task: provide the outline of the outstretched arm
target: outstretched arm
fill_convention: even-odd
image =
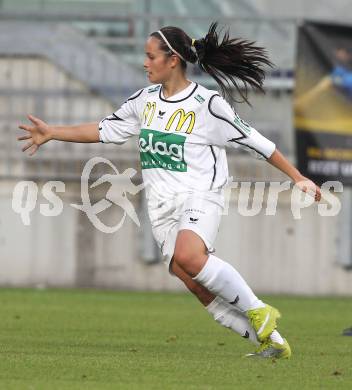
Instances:
[[[321,192],[319,187],[313,182],[309,179],[303,176],[282,154],[277,148],[273,153],[267,160],[270,164],[277,168],[290,177],[297,186],[304,192],[310,193],[310,194],[314,195],[316,201],[320,201],[321,197]]]
[[[303,191],[315,195],[315,200],[319,201],[321,197],[320,189],[313,182],[302,175],[276,148],[275,144],[263,136],[255,129],[241,119],[228,103],[218,95],[213,95],[210,99],[208,105],[210,115],[209,118],[208,141],[210,145],[230,146],[236,148],[240,147],[246,150],[256,152],[256,155],[264,157],[269,163],[280,170],[291,178],[298,187]]]
[[[18,137],[18,141],[28,140],[27,144],[22,149],[23,152],[30,149],[29,155],[35,154],[39,147],[41,145],[51,140],[57,140],[69,142],[86,143],[100,142],[99,135],[98,123],[89,123],[73,126],[50,126],[45,122],[40,119],[30,115],[28,117],[32,124],[30,125],[20,125],[19,128],[24,130],[27,132],[25,135]]]

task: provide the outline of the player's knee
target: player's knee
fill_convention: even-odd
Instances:
[[[174,260],[177,264],[181,268],[188,273],[189,269],[189,268],[193,268],[193,264],[197,262],[199,257],[202,255],[199,252],[190,246],[183,243],[177,243],[175,248],[174,255]]]
[[[174,260],[179,267],[190,276],[193,277],[199,273],[203,266],[206,260],[206,255],[190,250],[180,250],[176,249],[174,253]]]
[[[176,247],[175,250],[173,257],[175,263],[181,268],[186,271],[187,271],[187,266],[191,263],[194,256],[191,251],[188,251],[187,249],[180,247]]]

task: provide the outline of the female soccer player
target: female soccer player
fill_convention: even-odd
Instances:
[[[30,155],[34,154],[41,145],[50,140],[74,142],[97,142],[122,144],[131,136],[138,136],[141,166],[144,183],[147,189],[148,209],[154,235],[171,273],[180,278],[191,292],[195,294],[215,320],[257,344],[258,348],[251,356],[289,358],[292,350],[276,329],[276,321],[280,315],[278,310],[262,302],[254,293],[234,267],[214,255],[213,244],[218,230],[223,204],[223,190],[227,182],[228,174],[225,146],[246,149],[265,159],[290,177],[304,192],[314,192],[316,201],[320,200],[320,190],[314,183],[302,176],[298,170],[289,163],[271,142],[238,117],[226,100],[215,91],[209,90],[187,79],[186,74],[187,62],[198,63],[201,69],[215,79],[225,97],[232,101],[231,86],[247,101],[247,89],[249,85],[261,91],[264,77],[263,65],[270,65],[264,50],[251,42],[230,38],[227,32],[221,41],[216,24],[212,24],[204,39],[192,40],[182,29],[175,27],[165,27],[149,36],[146,42],[144,68],[152,86],[141,89],[129,98],[116,112],[97,123],[68,126],[50,126],[38,118],[29,115],[32,126],[20,125],[27,133],[17,139],[28,140],[22,151],[30,150]],[[243,83],[244,91],[239,86]]]

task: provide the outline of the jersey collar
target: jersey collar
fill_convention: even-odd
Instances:
[[[160,88],[159,93],[159,97],[162,101],[170,103],[177,103],[185,100],[192,96],[198,87],[198,84],[194,82],[190,82],[192,83],[187,87],[181,91],[169,98],[168,99],[164,98],[163,92],[162,91],[162,87]]]

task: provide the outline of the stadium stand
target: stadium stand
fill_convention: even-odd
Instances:
[[[242,104],[235,107],[239,114],[274,142],[293,160],[294,154],[292,112],[296,35],[296,28],[301,19],[349,21],[350,13],[326,0],[321,0],[321,7],[317,8],[307,1],[284,2],[279,0],[180,0],[160,1],[148,0],[82,1],[26,0],[1,0],[0,6],[0,179],[2,184],[0,202],[0,223],[12,220],[9,232],[16,230],[16,235],[0,231],[0,250],[5,272],[0,278],[0,285],[25,285],[38,283],[69,286],[96,286],[145,289],[174,289],[180,286],[168,277],[162,265],[147,271],[140,260],[148,252],[152,261],[156,249],[143,243],[141,250],[134,244],[128,249],[125,243],[150,242],[150,231],[144,230],[142,239],[131,221],[118,237],[107,237],[95,231],[84,216],[67,207],[63,216],[56,220],[46,219],[29,230],[14,220],[11,205],[12,188],[18,180],[26,179],[41,183],[47,179],[63,180],[68,183],[65,205],[79,198],[79,182],[84,163],[92,156],[103,155],[117,165],[121,171],[128,167],[138,168],[138,155],[136,143],[131,141],[123,146],[55,143],[45,145],[35,157],[30,159],[22,153],[16,139],[16,126],[25,120],[25,113],[32,113],[51,123],[61,124],[97,121],[114,111],[129,95],[147,83],[142,67],[145,36],[163,25],[177,24],[196,38],[201,37],[214,19],[230,27],[232,34],[256,41],[265,47],[276,67],[268,70],[265,96],[251,93],[250,99],[253,107]],[[218,244],[225,254],[231,253],[232,235],[237,234],[240,255],[239,266],[257,289],[267,292],[327,293],[336,291],[343,293],[350,291],[350,278],[339,269],[334,268],[334,238],[337,222],[317,222],[316,215],[310,211],[304,224],[295,223],[290,218],[289,200],[285,198],[279,205],[281,222],[280,227],[269,217],[225,219]],[[229,154],[230,172],[236,172],[237,180],[250,181],[285,180],[269,166],[244,155]],[[282,268],[282,253],[288,252],[287,265],[299,246],[308,258],[319,257],[319,264],[308,265],[297,255],[295,268],[276,276],[276,284],[272,285],[272,272]],[[191,66],[192,79],[213,88],[216,84]],[[255,257],[259,250],[263,259],[270,257],[270,264],[259,278],[253,270],[258,269],[261,260]],[[28,252],[16,245],[19,236],[32,245]],[[330,274],[331,281],[316,280],[315,276],[320,270],[323,275]],[[272,248],[271,236],[286,236]],[[42,247],[37,239],[42,234],[48,244]],[[322,242],[318,255],[311,242]],[[249,240],[259,232],[255,248]],[[56,237],[68,244],[62,248]],[[348,0],[340,0],[339,4],[348,6]],[[144,209],[137,197],[134,204]],[[14,270],[21,263],[21,273]],[[35,219],[41,219],[38,210]],[[307,279],[300,280],[303,272]]]

